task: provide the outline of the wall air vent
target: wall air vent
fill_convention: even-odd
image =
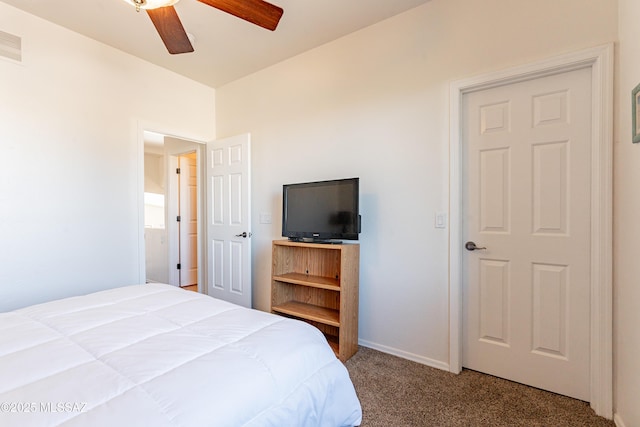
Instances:
[[[17,36],[1,31],[0,32],[0,57],[7,58],[21,63],[22,59],[21,38]]]

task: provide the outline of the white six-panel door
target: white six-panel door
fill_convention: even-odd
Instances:
[[[246,307],[252,307],[251,280],[251,243],[250,168],[250,136],[246,134],[207,143],[207,229],[208,251],[208,294]]]
[[[464,217],[462,235],[483,249],[463,252],[463,366],[476,370],[589,401],[590,325],[590,261],[591,68],[583,69],[465,94],[463,100],[464,187],[463,192]]]

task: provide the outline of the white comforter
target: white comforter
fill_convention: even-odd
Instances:
[[[86,427],[199,426],[325,426],[332,427],[361,424],[361,408],[345,367],[334,355],[320,332],[305,323],[242,307],[166,285],[150,284],[125,287],[38,305],[0,315],[0,426],[81,426]]]

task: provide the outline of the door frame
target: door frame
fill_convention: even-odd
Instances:
[[[460,373],[462,369],[462,314],[463,218],[463,180],[462,159],[463,151],[462,118],[463,96],[468,93],[589,67],[592,73],[592,101],[591,200],[591,246],[590,261],[591,265],[590,302],[590,405],[598,415],[611,419],[613,414],[613,401],[612,338],[613,334],[612,277],[612,191],[613,111],[613,44],[600,46],[558,56],[522,66],[515,67],[453,82],[450,86],[450,119],[449,170],[450,192],[449,208],[450,213],[449,254],[449,370],[454,373]]]

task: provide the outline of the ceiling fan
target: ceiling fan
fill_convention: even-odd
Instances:
[[[134,5],[137,11],[145,9],[170,54],[177,54],[193,52],[193,47],[173,5],[180,0],[123,0],[128,3]],[[283,13],[283,9],[279,7],[262,0],[197,0],[203,3],[269,30],[275,30]]]

